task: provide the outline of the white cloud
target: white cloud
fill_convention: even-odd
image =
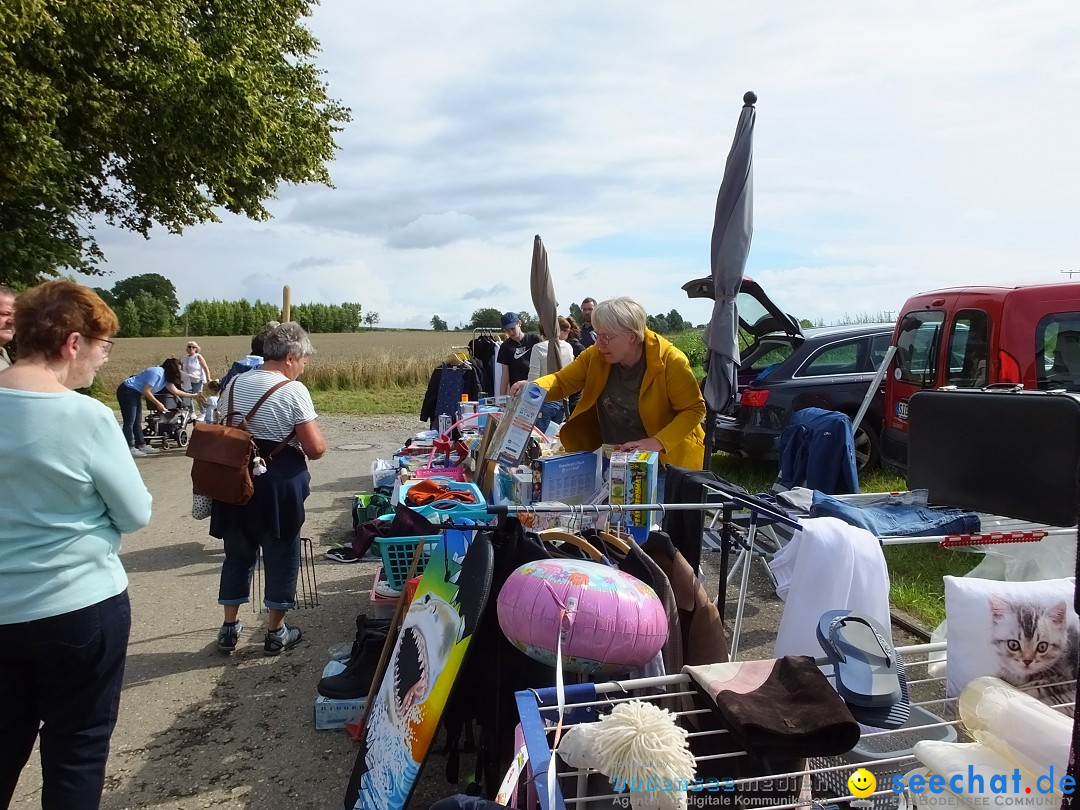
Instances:
[[[345,0],[324,0],[311,19],[332,93],[352,108],[354,120],[340,136],[341,151],[330,169],[337,188],[284,188],[271,223],[252,223],[229,217],[178,237],[157,234],[150,240],[99,230],[115,277],[158,271],[175,280],[182,302],[197,297],[276,296],[290,283],[294,301],[359,301],[386,325],[427,327],[434,313],[456,325],[478,308],[528,309],[532,235],[543,235],[559,301],[624,294],[636,297],[654,314],[675,308],[695,323],[709,318],[709,302],[687,300],[680,286],[707,271],[713,207],[745,89],[759,93],[755,149],[755,233],[748,269],[789,312],[812,319],[897,310],[909,294],[946,285],[1056,281],[1076,266],[1075,199],[1080,182],[1080,115],[1074,102],[1080,82],[1080,6],[1049,0],[904,4],[708,2],[657,4],[645,0],[449,5],[426,1],[358,6]]]

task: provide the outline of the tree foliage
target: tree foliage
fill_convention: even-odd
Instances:
[[[148,273],[134,276],[117,281],[111,289],[111,296],[117,305],[122,305],[125,301],[138,298],[143,293],[159,301],[174,315],[179,311],[179,305],[176,288],[173,283],[165,277],[156,273]]]
[[[436,331],[448,331],[448,325],[446,321],[436,314],[432,316],[430,323],[433,330]]]
[[[466,326],[467,329],[486,328],[500,328],[502,312],[498,309],[487,307],[489,308],[481,308],[474,311],[469,322]]]
[[[363,316],[363,321],[369,328],[372,328],[379,323],[380,317],[378,313],[373,311],[370,311]]]
[[[91,232],[96,219],[148,236],[155,223],[177,234],[193,224],[217,220],[216,208],[264,221],[270,216],[263,204],[282,183],[330,182],[326,166],[336,150],[332,135],[350,114],[330,97],[312,58],[319,44],[303,24],[316,0],[177,0],[163,4],[136,0],[27,0],[0,4],[0,232],[0,281],[30,283],[65,266],[96,275],[103,256]]]
[[[257,300],[253,304],[247,301],[194,300],[186,306],[181,319],[187,335],[254,335],[269,321],[281,319],[281,311],[278,305]],[[291,318],[311,333],[356,332],[360,326],[361,305],[357,303],[330,305],[320,304],[296,304],[291,307]]]

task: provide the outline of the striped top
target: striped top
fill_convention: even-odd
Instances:
[[[284,440],[297,425],[312,421],[318,417],[306,385],[298,381],[291,381],[271,394],[248,423],[247,428],[255,438],[279,442]],[[255,369],[238,375],[231,380],[219,396],[218,421],[224,424],[231,390],[235,389],[233,396],[233,410],[245,416],[267,390],[287,378],[279,372]],[[227,423],[236,426],[240,418],[235,416]],[[300,448],[299,440],[295,439],[290,444]]]

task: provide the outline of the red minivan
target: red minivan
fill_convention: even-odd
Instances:
[[[1010,287],[961,287],[918,294],[905,302],[892,337],[896,351],[885,377],[884,422],[880,445],[881,463],[902,473],[906,473],[908,446],[908,401],[919,390],[949,386],[973,388],[1008,382],[1032,389],[1080,392],[1080,283],[1067,283]]]

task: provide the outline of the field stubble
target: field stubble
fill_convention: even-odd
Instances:
[[[311,338],[317,352],[309,362],[302,379],[312,392],[318,408],[327,412],[360,413],[405,413],[417,411],[432,370],[447,359],[454,348],[464,347],[472,336],[467,332],[402,331],[372,330],[353,333],[313,334]],[[114,391],[123,380],[170,357],[182,357],[188,340],[196,340],[214,378],[220,378],[235,361],[247,355],[250,349],[250,336],[209,336],[187,338],[118,338],[93,390],[95,396],[115,406]]]

